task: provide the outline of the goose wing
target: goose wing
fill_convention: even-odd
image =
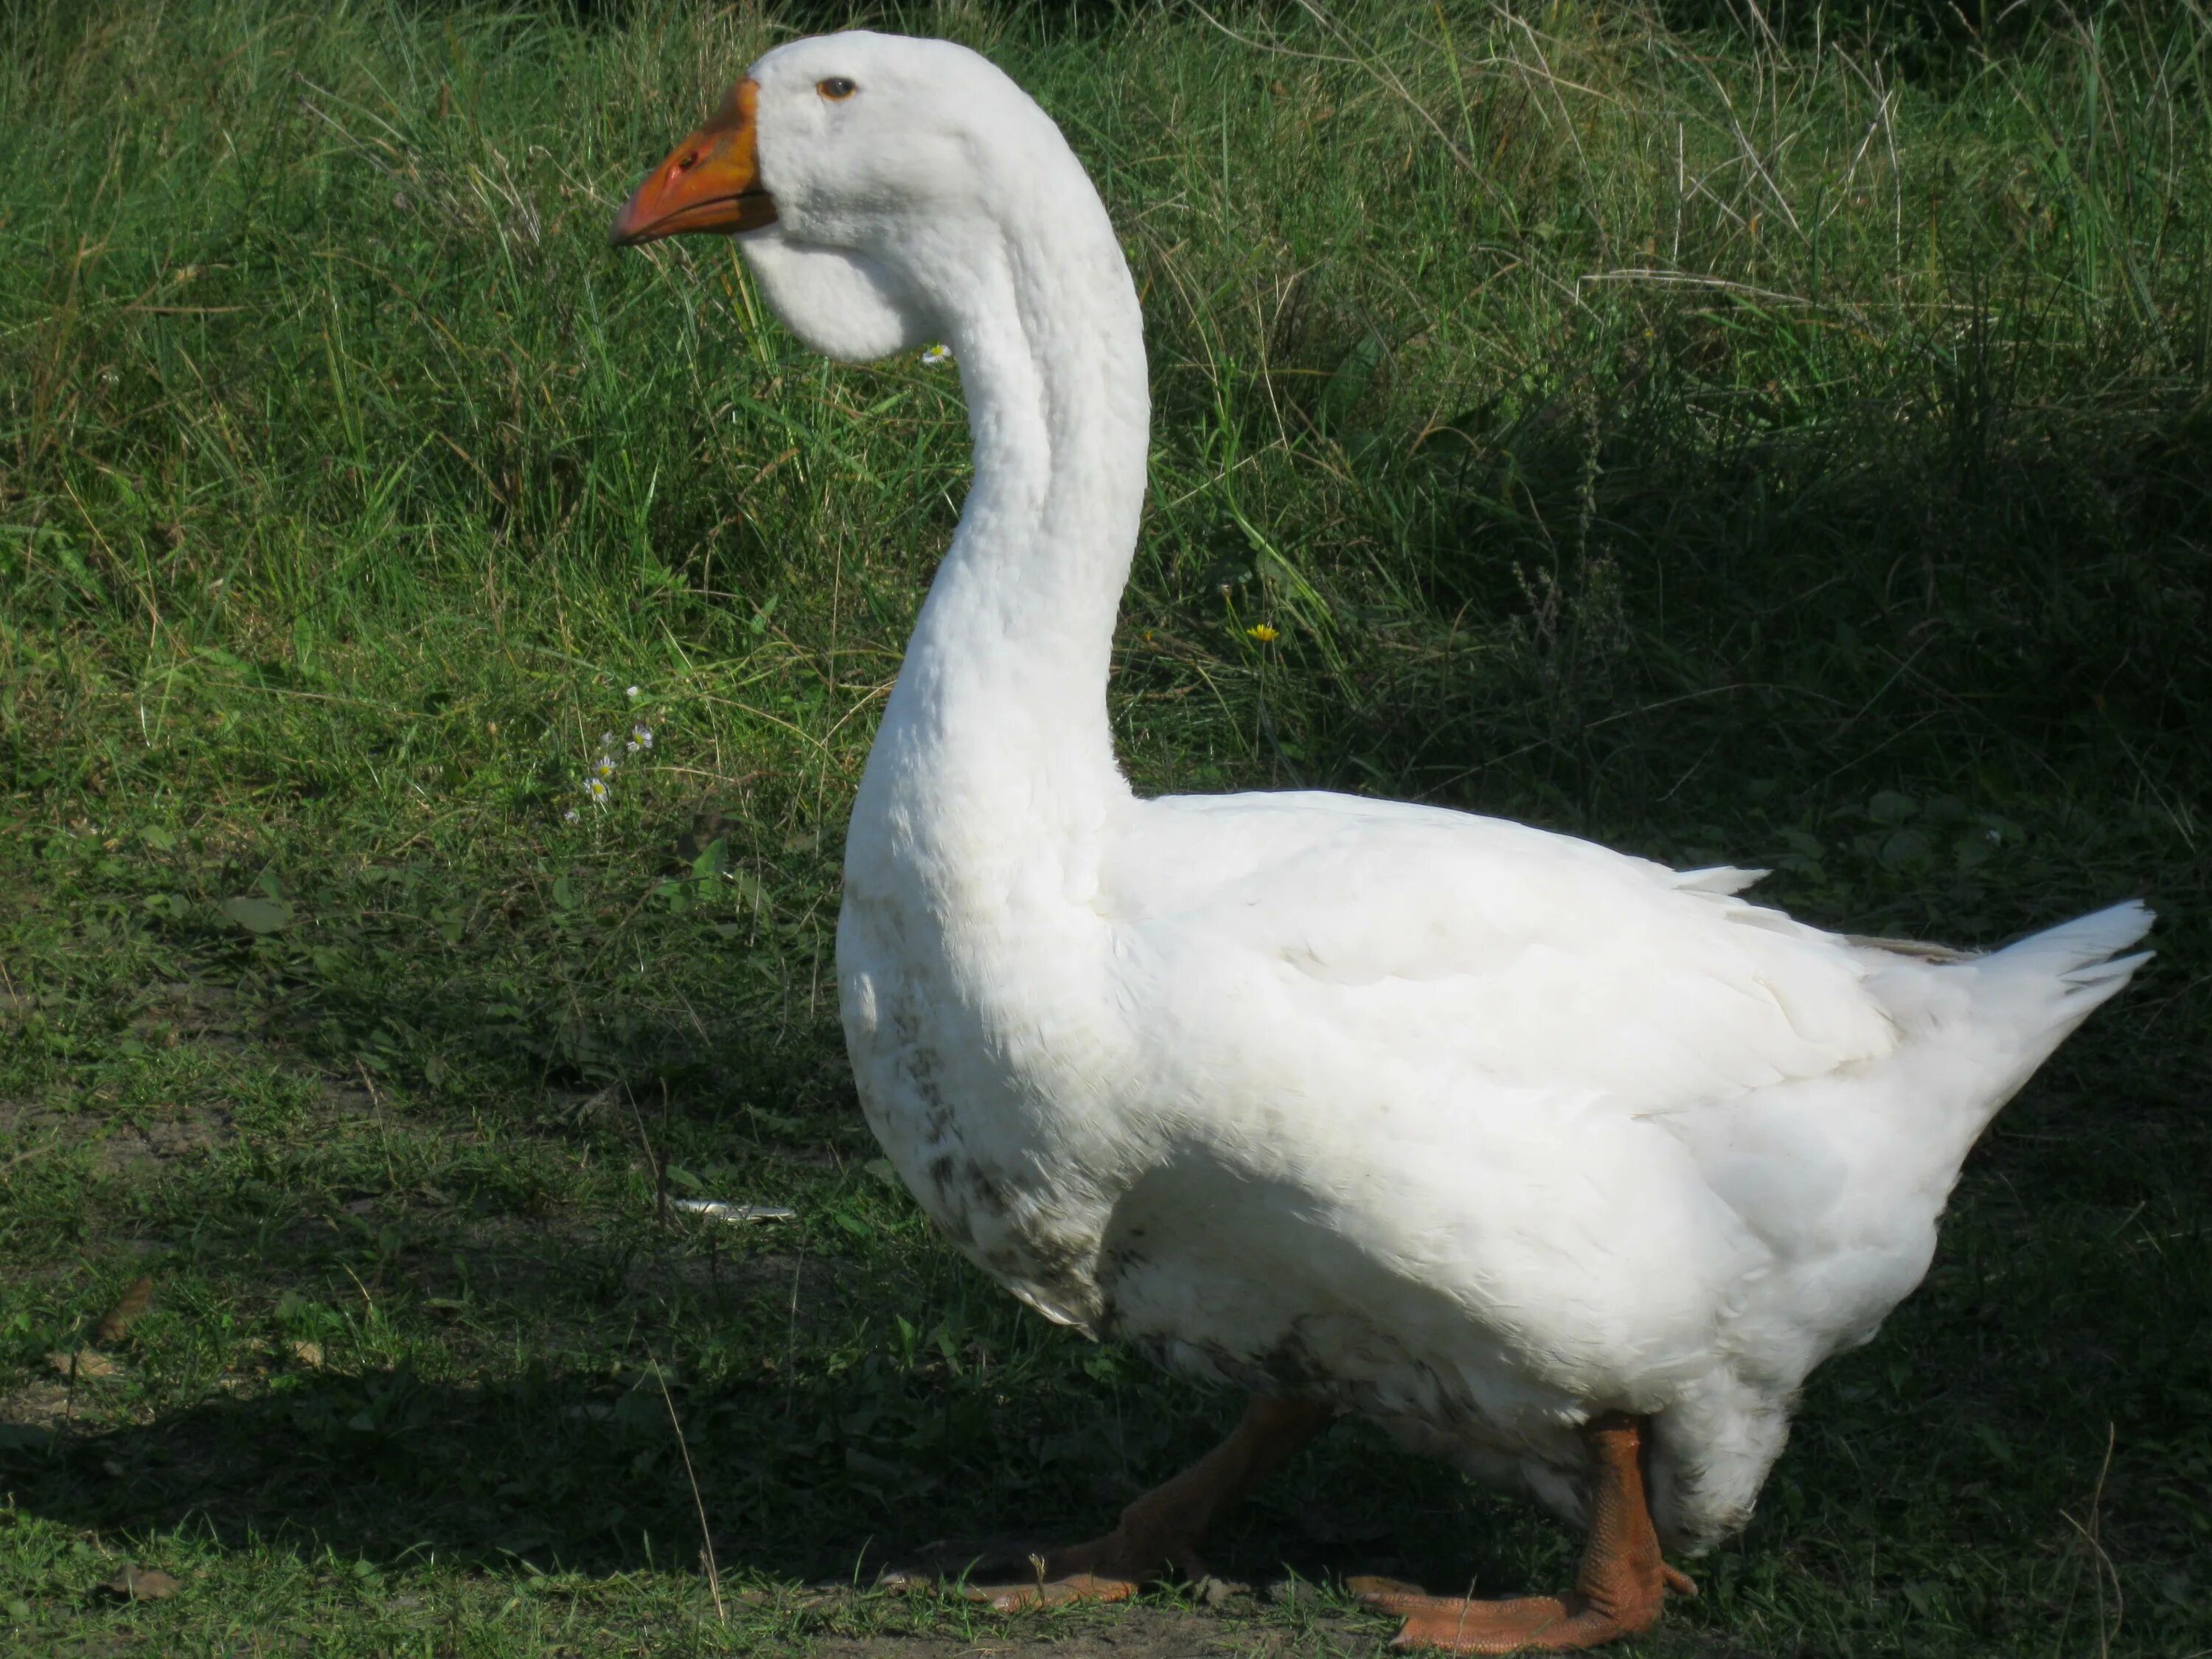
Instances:
[[[1206,983],[1244,1009],[1262,1006],[1270,985],[1304,1020],[1326,1020],[1316,1038],[1445,1067],[1458,1081],[1544,1097],[1607,1097],[1639,1113],[1662,1112],[1878,1059],[1896,1048],[1899,1031],[1869,980],[1886,961],[1881,951],[1812,928],[1736,896],[1757,874],[1729,868],[1683,872],[1566,836],[1457,811],[1341,795],[1283,793],[1145,801],[1102,875],[1111,912],[1201,963]]]

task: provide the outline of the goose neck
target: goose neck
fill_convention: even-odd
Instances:
[[[1105,699],[1113,629],[1139,525],[1149,409],[1139,304],[1109,223],[1093,198],[1078,222],[982,240],[933,287],[952,298],[940,308],[961,372],[974,447],[974,477],[959,524],[912,638],[880,741],[932,780],[945,810],[1021,818],[1042,810],[1091,817],[1104,796],[1127,792],[1113,754]]]

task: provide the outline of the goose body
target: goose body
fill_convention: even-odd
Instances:
[[[1866,1340],[1927,1272],[1944,1202],[1982,1127],[2071,1027],[2124,981],[2146,914],[2123,905],[1983,958],[1943,961],[1837,938],[1736,897],[1741,871],[1676,872],[1569,838],[1448,811],[1313,793],[1110,801],[1078,858],[1028,890],[981,892],[976,913],[918,890],[883,836],[908,803],[871,800],[873,768],[855,813],[838,951],[848,1040],[870,1124],[923,1207],[965,1254],[1042,1314],[1253,1392],[1317,1395],[1579,1519],[1577,1427],[1605,1408],[1649,1417],[1653,1510],[1662,1539],[1695,1549],[1740,1527],[1784,1439],[1797,1389],[1820,1359]]]
[[[1753,872],[1674,870],[1564,836],[1438,808],[1316,792],[1138,799],[1115,761],[1104,702],[1111,632],[1139,523],[1150,407],[1138,301],[1107,213],[1055,126],[986,59],[947,44],[853,33],[789,44],[760,59],[721,116],[641,188],[617,235],[644,240],[690,199],[773,203],[734,229],[766,298],[802,339],[848,359],[950,341],[959,363],[976,452],[973,489],[908,647],[851,814],[836,955],[845,1031],[866,1115],[908,1188],[959,1249],[1041,1313],[1206,1376],[1375,1417],[1408,1441],[1576,1518],[1589,1506],[1589,1425],[1622,1413],[1648,1425],[1649,1511],[1663,1540],[1696,1548],[1741,1525],[1782,1443],[1800,1384],[1823,1357],[1866,1339],[1923,1275],[1960,1162],[1991,1116],[2075,1024],[2127,981],[2149,913],[2124,903],[1983,957],[1847,939],[1741,897]],[[700,182],[741,143],[744,185]]]

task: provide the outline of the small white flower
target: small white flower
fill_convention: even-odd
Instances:
[[[616,736],[612,731],[602,732],[601,742],[603,750],[611,750],[617,740]]]
[[[570,808],[564,814],[564,821],[573,823],[577,821],[580,815],[577,809]]]
[[[633,750],[650,750],[653,747],[654,737],[651,727],[641,722],[633,726],[629,747]]]
[[[625,747],[628,753],[634,754],[640,752],[641,748],[640,742],[634,738],[627,742]]]
[[[604,780],[611,777],[617,769],[617,762],[611,754],[603,754],[595,763],[592,769],[596,779]]]
[[[934,343],[925,348],[921,356],[921,362],[926,366],[938,366],[952,361],[953,355],[950,347],[942,343]]]
[[[585,791],[593,801],[603,805],[608,798],[609,791],[608,787],[603,777],[594,776],[586,780],[584,785]]]
[[[633,684],[626,689],[626,696],[632,701],[636,700],[641,694],[640,687]]]

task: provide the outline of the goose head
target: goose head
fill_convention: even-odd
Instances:
[[[1112,234],[1091,186],[1054,124],[1010,78],[979,54],[949,42],[854,31],[795,41],[769,52],[729,90],[718,113],[673,149],[616,216],[611,240],[625,247],[685,233],[734,235],[773,311],[810,347],[839,361],[868,361],[961,334],[963,307],[994,288],[985,267],[1015,242]]]

